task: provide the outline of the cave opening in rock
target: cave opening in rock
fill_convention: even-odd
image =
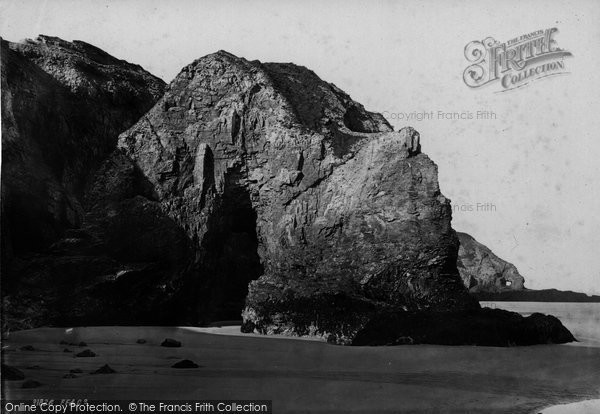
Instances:
[[[238,169],[227,173],[225,181],[223,194],[210,225],[204,245],[206,250],[205,273],[209,280],[208,299],[209,318],[207,322],[240,320],[248,289],[248,283],[258,278],[263,272],[263,268],[258,252],[259,241],[256,230],[257,214],[253,207],[248,189],[243,184],[244,178]]]

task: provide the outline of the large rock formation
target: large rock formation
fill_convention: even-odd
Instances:
[[[524,289],[524,278],[519,273],[514,265],[498,257],[487,247],[476,240],[471,236],[465,233],[457,232],[460,241],[460,245],[457,266],[464,284],[472,292],[498,292]]]
[[[381,115],[369,112],[334,85],[324,82],[308,69],[291,64],[258,63],[219,52],[200,59],[182,69],[153,108],[119,138],[116,150],[100,165],[84,191],[82,223],[51,246],[49,252],[21,263],[18,274],[25,275],[8,299],[13,317],[33,307],[28,324],[204,324],[213,320],[238,318],[243,309],[244,331],[322,336],[335,343],[351,343],[357,336],[363,340],[378,330],[385,315],[474,315],[488,319],[465,288],[457,270],[458,238],[450,226],[451,204],[439,191],[436,166],[421,150],[419,133],[409,127],[395,133]],[[540,323],[553,327],[557,322],[543,318]],[[388,326],[394,334],[405,332],[397,327]],[[384,320],[394,325],[402,316]]]
[[[186,231],[199,257],[196,286],[186,285],[200,299],[198,316],[217,312],[226,298],[238,301],[230,311],[238,311],[247,292],[235,289],[252,281],[244,313],[245,325],[266,332],[325,335],[347,342],[373,313],[383,310],[462,310],[478,306],[465,292],[455,265],[459,241],[450,226],[450,204],[439,191],[436,165],[420,151],[419,134],[409,127],[395,134],[381,116],[368,112],[333,85],[324,82],[308,69],[290,64],[260,64],[220,52],[201,59],[186,67],[171,84],[165,96],[141,121],[119,138],[119,149],[137,165],[154,188],[156,203]]]

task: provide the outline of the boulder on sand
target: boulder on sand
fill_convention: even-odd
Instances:
[[[184,369],[193,368],[197,368],[200,366],[199,365],[190,360],[186,359],[181,361],[180,361],[171,366],[173,367],[172,368]]]
[[[182,343],[181,342],[171,338],[166,338],[161,344],[162,347],[181,347],[182,345]]]

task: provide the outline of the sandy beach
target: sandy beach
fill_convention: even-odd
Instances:
[[[514,413],[534,413],[547,406],[598,398],[600,394],[600,347],[584,341],[574,345],[548,345],[508,348],[457,346],[344,347],[308,340],[240,334],[237,326],[218,328],[116,327],[42,328],[11,333],[3,344],[4,362],[23,371],[27,378],[43,383],[39,388],[21,389],[21,381],[5,382],[5,398],[41,398],[138,399],[272,399],[275,413],[395,413],[399,412]],[[173,369],[172,364],[183,359],[190,359],[200,366],[195,369]],[[166,337],[183,342],[181,348],[168,348],[159,346]],[[89,374],[107,363],[117,373],[102,375]],[[91,358],[78,358],[73,356],[84,349],[91,349],[98,356]],[[62,378],[74,368],[83,372],[75,378]],[[86,342],[87,347],[61,345],[60,340],[72,343]],[[21,350],[30,344],[34,350]],[[136,343],[143,338],[147,343]],[[74,353],[64,352],[65,347]]]

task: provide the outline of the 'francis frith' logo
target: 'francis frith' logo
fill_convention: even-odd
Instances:
[[[564,58],[573,54],[558,47],[554,38],[558,28],[549,28],[551,29],[540,30],[514,38],[506,42],[501,43],[489,37],[481,41],[473,41],[467,44],[464,51],[465,58],[471,63],[463,72],[463,79],[466,85],[472,88],[478,88],[488,84],[498,82],[501,87],[500,92],[519,88],[539,79],[566,73]]]

